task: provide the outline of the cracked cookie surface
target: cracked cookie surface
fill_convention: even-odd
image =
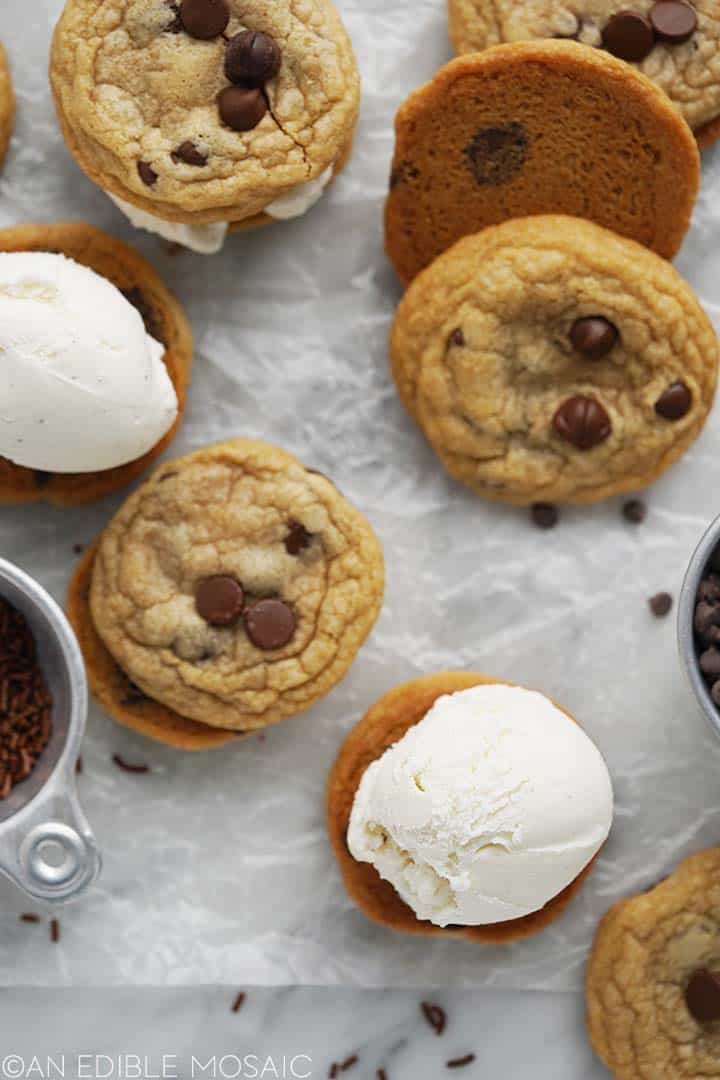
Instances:
[[[211,727],[240,731],[258,729],[308,708],[343,677],[379,614],[383,591],[383,562],[380,546],[368,523],[325,477],[307,470],[289,454],[264,442],[237,439],[201,450],[163,466],[128,499],[102,535],[93,564],[89,603],[94,629],[121,670],[144,695],[186,719]]]
[[[713,401],[717,377],[718,341],[712,326],[691,290],[670,264],[640,246],[589,222],[557,215],[508,222],[462,240],[414,280],[401,302],[391,336],[392,369],[400,396],[450,473],[482,496],[519,504],[539,502],[589,502],[645,486],[679,458],[702,429]]]
[[[572,38],[584,44],[598,48],[603,48],[603,36],[613,16],[630,10],[648,21],[656,0],[634,0],[629,4],[623,0],[575,0],[557,3],[544,0],[448,0],[450,34],[457,53],[477,52],[499,43],[558,38]],[[687,40],[674,42],[650,36],[648,55],[636,62],[637,67],[664,90],[698,136],[701,146],[711,142],[720,134],[720,124],[713,124],[720,116],[720,8],[716,0],[694,0],[692,6],[696,16],[696,27]]]
[[[318,178],[331,166],[340,167],[350,145],[359,107],[359,77],[351,44],[339,16],[329,0],[282,0],[269,6],[259,0],[221,0],[230,17],[224,30],[203,41],[189,34],[180,19],[184,4],[152,0],[69,0],[54,34],[51,62],[51,82],[64,135],[83,170],[104,189],[156,217],[193,224],[252,219],[274,200],[302,183]],[[247,91],[231,83],[225,69],[228,43],[247,29],[268,36],[281,50],[280,68],[258,89]],[[257,108],[258,122],[249,130],[235,130],[224,121],[218,99],[227,91],[224,116],[237,123],[237,114]]]
[[[386,250],[401,279],[405,283],[461,237],[506,220],[534,214],[568,214],[595,221],[670,258],[678,251],[688,226],[699,183],[699,154],[692,132],[656,84],[613,56],[574,42],[508,43],[449,62],[432,80],[411,95],[397,113],[395,151],[385,212]]]
[[[693,979],[720,976],[720,849],[714,848],[687,858],[670,877],[643,894],[618,902],[602,920],[593,945],[586,974],[587,1024],[594,1048],[617,1080],[677,1080],[720,1076],[720,993],[706,993],[699,1003],[691,997]]]

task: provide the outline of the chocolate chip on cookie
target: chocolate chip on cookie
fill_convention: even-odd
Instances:
[[[302,524],[296,521],[291,521],[284,543],[286,550],[290,555],[296,556],[309,547],[312,541],[312,534],[308,532]]]
[[[692,405],[692,393],[686,384],[681,381],[676,381],[666,388],[655,403],[655,412],[666,420],[675,421],[685,417]]]
[[[244,619],[246,631],[252,643],[262,650],[273,650],[281,648],[291,640],[296,630],[296,618],[291,607],[279,599],[270,598],[257,601],[245,610]]]
[[[247,88],[236,86],[231,86],[222,90],[218,96],[217,100],[220,116],[224,124],[236,131],[242,132],[251,130],[257,126],[265,115],[268,109],[267,101],[262,91],[256,88]]]
[[[561,404],[555,413],[552,421],[555,431],[564,439],[579,450],[587,451],[599,445],[607,439],[612,429],[610,418],[604,408],[596,399],[581,395],[575,395]]]
[[[274,38],[264,32],[245,30],[236,35],[228,42],[225,61],[225,74],[232,83],[260,86],[277,75],[281,65],[282,57],[281,50]]]
[[[622,60],[638,62],[646,58],[653,49],[655,42],[654,30],[650,20],[643,15],[632,11],[624,10],[613,15],[602,32],[602,42],[605,49]]]
[[[137,165],[137,169],[139,177],[146,186],[150,187],[154,186],[158,179],[158,175],[148,162],[140,160]]]
[[[465,149],[464,153],[476,182],[480,185],[489,185],[498,186],[510,182],[521,170],[529,152],[530,141],[527,132],[521,123],[512,122],[504,126],[487,128],[478,131]]]
[[[649,18],[656,35],[662,40],[669,44],[681,44],[687,41],[697,29],[697,16],[694,8],[683,0],[660,0],[650,9]]]
[[[217,575],[201,581],[196,588],[195,603],[198,614],[210,625],[224,627],[233,625],[239,618],[243,610],[245,601],[243,588],[235,578],[225,575]]]
[[[685,999],[689,1012],[698,1023],[707,1023],[720,1020],[720,976],[706,969],[698,969],[690,976],[685,991]]]
[[[588,359],[597,360],[607,355],[616,345],[619,338],[618,330],[609,320],[601,316],[590,316],[577,319],[573,324],[569,334],[571,343],[575,351]]]
[[[182,162],[191,166],[202,167],[206,165],[208,160],[208,155],[200,150],[191,140],[186,140],[176,147],[171,155],[174,162]]]
[[[222,34],[228,25],[230,13],[226,0],[182,0],[179,11],[180,19],[185,30],[191,37],[201,40],[210,40]]]
[[[464,347],[466,340],[462,329],[458,327],[450,333],[449,342],[450,345],[458,347]]]

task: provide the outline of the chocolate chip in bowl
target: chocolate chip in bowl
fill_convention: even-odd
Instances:
[[[716,734],[720,735],[720,516],[711,524],[692,556],[683,584],[679,600],[677,630],[680,655],[691,688],[702,710]]]

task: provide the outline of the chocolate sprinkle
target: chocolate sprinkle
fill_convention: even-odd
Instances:
[[[52,731],[52,700],[38,661],[35,640],[24,616],[0,597],[0,799],[6,799],[14,786],[27,779],[35,768],[50,739]]]
[[[146,774],[150,772],[150,767],[146,764],[137,764],[128,762],[117,753],[112,756],[113,763],[120,769],[123,771],[134,774]]]
[[[60,938],[60,924],[58,918],[53,918],[50,923],[50,936],[51,942],[55,944],[59,942]]]
[[[24,913],[20,915],[20,920],[24,923],[32,924],[36,924],[40,922],[40,918],[37,914],[29,913]]]
[[[447,1021],[446,1012],[441,1006],[424,1000],[420,1005],[422,1014],[426,1021],[438,1036],[442,1035],[445,1029]]]
[[[473,1053],[469,1053],[464,1056],[448,1060],[445,1065],[449,1069],[461,1068],[472,1064],[476,1059],[476,1055]]]
[[[246,993],[241,991],[237,995],[233,1002],[231,1009],[232,1013],[238,1013],[242,1007],[245,1001],[246,997]]]

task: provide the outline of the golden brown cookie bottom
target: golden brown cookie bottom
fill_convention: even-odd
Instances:
[[[115,285],[139,311],[150,334],[165,346],[164,361],[178,398],[178,415],[174,424],[164,437],[144,456],[117,468],[78,474],[44,472],[22,467],[0,456],[0,504],[16,504],[46,501],[59,506],[71,506],[90,503],[126,486],[147,468],[174,439],[184,411],[192,361],[192,335],[184,311],[148,262],[124,243],[85,223],[60,223],[56,224],[28,224],[0,230],[0,252],[46,252],[62,254],[93,270]]]
[[[5,48],[0,43],[0,167],[4,161],[9,145],[13,130],[16,104]]]
[[[243,738],[245,733],[213,728],[185,718],[143,694],[127,677],[106,648],[95,629],[89,605],[89,594],[93,565],[99,542],[95,542],[85,553],[76,568],[69,584],[67,602],[67,615],[78,639],[85,662],[90,690],[108,714],[118,723],[148,737],[178,749],[196,751],[212,749]]]
[[[342,746],[329,777],[327,792],[327,824],[331,844],[339,865],[347,892],[368,918],[390,929],[416,935],[463,938],[480,944],[504,944],[530,936],[542,930],[563,912],[590,872],[594,859],[583,870],[577,878],[540,910],[518,919],[485,926],[438,927],[426,920],[419,920],[389,882],[383,879],[371,864],[355,861],[347,847],[346,838],[353,802],[362,777],[368,766],[424,717],[438,697],[477,686],[497,684],[497,680],[472,672],[444,672],[415,679],[396,687],[381,698],[349,734]]]

